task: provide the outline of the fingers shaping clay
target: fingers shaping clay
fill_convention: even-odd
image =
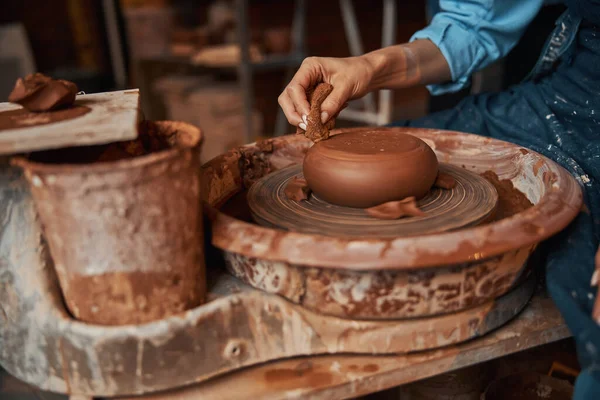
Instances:
[[[434,152],[425,142],[411,135],[385,130],[365,130],[356,132],[342,133],[317,143],[308,150],[303,163],[303,173],[311,190],[323,200],[336,205],[359,208],[369,208],[392,201],[397,201],[412,197],[419,199],[427,193],[434,183],[438,174],[438,161]]]
[[[296,133],[299,134],[304,134],[307,138],[316,143],[329,138],[329,131],[335,127],[335,118],[333,117],[324,124],[321,121],[321,106],[325,99],[333,90],[333,86],[326,83],[321,83],[307,91],[307,99],[310,105],[310,111],[307,117],[307,129],[305,131],[298,127]]]
[[[377,206],[369,208],[365,210],[369,215],[379,219],[398,219],[405,216],[422,216],[426,215],[423,211],[418,208],[416,200],[413,196],[402,200],[388,202]]]
[[[40,73],[28,74],[25,78],[19,78],[8,98],[9,102],[20,104],[24,108],[33,112],[43,112],[71,106],[74,102],[78,89],[74,83],[64,80],[59,80],[53,79]]]

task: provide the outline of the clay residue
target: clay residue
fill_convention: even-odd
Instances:
[[[137,138],[130,141],[118,142],[108,145],[104,151],[100,155],[96,161],[101,162],[117,161],[123,159],[133,158],[165,150],[171,146],[170,138],[161,133],[155,125],[143,123],[138,129],[139,133]]]
[[[496,220],[498,220],[509,217],[525,210],[533,206],[533,205],[524,194],[514,187],[511,181],[507,179],[500,180],[496,173],[492,171],[486,171],[481,175],[495,187],[498,193],[498,203],[496,211]]]
[[[441,172],[439,172],[433,186],[443,189],[449,190],[455,187],[456,183],[456,180],[449,174]]]
[[[33,112],[44,112],[68,107],[73,105],[78,89],[75,83],[69,81],[53,79],[40,73],[28,74],[25,78],[19,78],[8,98],[9,102],[18,103],[26,109]]]
[[[278,368],[266,370],[264,374],[264,379],[268,386],[273,387],[293,387],[297,386],[302,387],[317,387],[330,384],[333,380],[333,375],[327,371],[322,371],[315,368],[311,362],[302,362],[294,368]]]
[[[195,307],[204,302],[206,280],[198,265],[190,265],[171,272],[114,272],[97,275],[87,276],[71,273],[65,278],[69,282],[61,282],[67,307],[75,318],[87,322],[103,325],[115,325],[138,324],[161,319]]]
[[[289,199],[297,202],[308,199],[310,193],[310,189],[305,179],[296,177],[289,181],[284,191],[285,196]]]
[[[334,128],[335,124],[335,117],[330,118],[325,124],[322,123],[321,118],[321,106],[325,99],[333,90],[333,86],[326,83],[320,83],[314,88],[309,89],[307,92],[307,99],[310,105],[310,110],[307,116],[307,129],[305,131],[298,127],[296,134],[304,134],[307,138],[316,143],[329,138],[330,130]]]
[[[143,123],[139,125],[138,136],[135,140],[114,143],[103,145],[72,147],[58,149],[33,153],[29,158],[33,161],[51,164],[85,164],[99,162],[111,162],[138,157],[165,150],[171,147],[176,147],[179,137],[176,131],[168,132],[162,130],[152,123]]]
[[[238,161],[239,170],[242,175],[243,188],[250,188],[255,181],[272,172],[272,166],[266,154],[273,152],[273,146],[266,147],[257,142],[257,147],[243,147],[239,149],[240,153],[240,157]]]
[[[365,209],[368,214],[379,219],[397,219],[408,216],[422,216],[426,215],[423,211],[418,208],[415,197],[409,197],[402,200],[387,202],[383,204]]]
[[[73,106],[73,107],[46,112],[32,112],[23,108],[15,110],[11,110],[0,112],[0,130],[17,129],[28,128],[58,122],[69,120],[80,117],[91,111],[90,107],[82,106]]]
[[[537,177],[539,170],[545,163],[546,162],[542,159],[539,159],[533,166],[533,170],[534,176],[536,176]]]

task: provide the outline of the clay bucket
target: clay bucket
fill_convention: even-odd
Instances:
[[[106,162],[89,162],[88,152],[99,147],[68,149],[84,160],[64,165],[64,157],[46,151],[41,162],[35,157],[13,159],[13,164],[23,167],[43,227],[66,304],[75,318],[91,323],[107,325],[137,324],[162,318],[197,306],[203,302],[206,290],[200,188],[199,180],[202,134],[198,128],[181,122],[162,121],[142,124],[166,138],[170,148],[142,156]]]

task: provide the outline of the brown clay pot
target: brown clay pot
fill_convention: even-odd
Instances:
[[[425,142],[414,136],[397,131],[372,130],[343,133],[317,143],[307,151],[303,164],[303,173],[311,190],[321,199],[336,205],[360,208],[366,208],[410,197],[421,198],[430,190],[438,174],[438,161],[434,152]]]
[[[202,135],[198,128],[184,123],[164,121],[148,124],[157,135],[167,138],[168,149],[136,157],[107,162],[94,162],[80,159],[90,153],[89,148],[72,149],[78,156],[77,163],[65,164],[56,154],[43,157],[17,158],[12,162],[23,168],[40,217],[67,307],[75,318],[92,323],[111,325],[136,324],[158,319],[195,307],[203,302],[205,294],[205,269],[203,256],[202,217],[199,176]]]

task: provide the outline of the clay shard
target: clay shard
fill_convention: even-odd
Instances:
[[[64,80],[57,80],[40,73],[34,73],[18,79],[13,89],[8,98],[9,102],[20,104],[24,108],[33,112],[45,112],[73,105],[78,89],[75,83]]]
[[[294,177],[287,185],[285,189],[284,188],[284,193],[288,199],[298,202],[303,200],[307,200],[310,194],[310,189],[308,185],[306,180],[302,178]]]
[[[409,197],[402,200],[388,202],[372,207],[365,209],[368,214],[379,219],[398,219],[407,216],[424,216],[427,214],[419,209],[415,197]]]
[[[307,99],[310,105],[310,110],[307,116],[307,129],[305,131],[298,127],[296,133],[299,134],[303,134],[309,139],[315,143],[329,138],[330,130],[335,127],[335,117],[330,118],[324,125],[321,121],[321,106],[325,99],[333,90],[333,86],[327,83],[321,83],[307,91]]]
[[[455,187],[456,185],[456,180],[449,174],[441,172],[439,172],[435,181],[434,186],[443,189],[449,190]]]

